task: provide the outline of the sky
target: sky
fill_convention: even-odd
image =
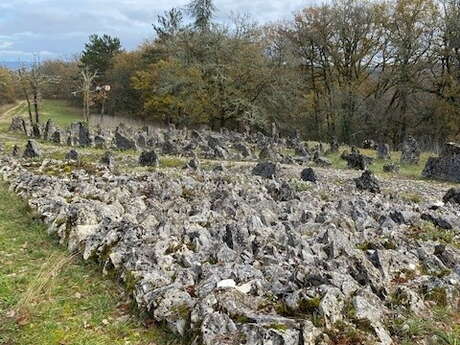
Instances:
[[[145,40],[153,37],[152,24],[155,20],[156,16],[173,7],[182,7],[189,1],[185,0],[0,0],[0,61],[31,61],[37,53],[42,60],[57,58],[69,58],[81,51],[90,34],[107,34],[119,37],[124,48],[128,50],[135,48]],[[248,14],[252,19],[260,23],[275,21],[279,19],[288,18],[296,11],[314,2],[314,0],[215,0],[215,5],[218,10],[215,21],[226,22],[232,13]]]

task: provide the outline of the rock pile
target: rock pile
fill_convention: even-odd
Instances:
[[[458,242],[460,225],[457,204],[449,202],[434,209],[429,203],[413,203],[386,193],[377,194],[358,191],[352,182],[338,184],[319,182],[307,189],[298,190],[295,181],[279,176],[276,163],[259,163],[252,172],[272,179],[252,177],[250,168],[236,171],[181,171],[156,170],[150,173],[115,175],[105,168],[91,175],[79,170],[64,178],[38,174],[12,158],[2,157],[0,161],[0,174],[17,194],[27,199],[49,227],[49,233],[57,235],[70,251],[80,251],[85,259],[96,259],[107,272],[111,272],[125,282],[138,306],[179,335],[192,335],[196,344],[301,345],[327,344],[330,332],[356,333],[363,337],[363,344],[391,344],[393,340],[391,321],[410,315],[427,316],[434,297],[440,295],[438,303],[457,305],[460,291],[460,251],[453,243],[439,238]],[[438,232],[449,231],[450,237],[425,237],[422,233],[428,217],[450,223],[453,230],[437,228]],[[379,187],[366,170],[358,183],[365,189],[374,191]],[[41,162],[41,170],[46,171],[47,165],[58,166],[62,161]]]

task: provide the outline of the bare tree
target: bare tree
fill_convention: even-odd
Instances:
[[[82,84],[81,91],[83,94],[83,116],[86,122],[89,122],[90,111],[91,101],[92,87],[94,82],[97,77],[97,71],[91,72],[89,68],[85,67],[81,72],[82,80]]]
[[[27,104],[30,124],[34,123],[33,122],[33,120],[29,90],[29,73],[26,69],[25,67],[22,67],[18,69],[19,85],[20,87]]]

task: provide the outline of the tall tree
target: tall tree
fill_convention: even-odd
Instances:
[[[109,36],[105,34],[101,36],[94,34],[89,37],[89,42],[85,44],[85,48],[82,53],[80,61],[84,67],[88,68],[90,72],[97,72],[99,80],[99,82],[105,82],[105,76],[107,71],[112,65],[112,61],[113,57],[122,51],[119,38]]]
[[[212,0],[192,0],[187,6],[188,11],[194,20],[194,26],[201,31],[205,31],[209,29],[212,19],[216,10]]]

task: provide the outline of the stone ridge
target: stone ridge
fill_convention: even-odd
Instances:
[[[411,314],[427,317],[431,311],[425,297],[435,292],[443,296],[443,303],[454,306],[458,303],[460,287],[460,252],[458,246],[460,223],[458,204],[433,201],[418,203],[387,193],[376,194],[357,190],[352,179],[334,185],[319,174],[316,184],[300,181],[300,174],[293,177],[281,171],[270,179],[252,175],[252,167],[246,166],[227,171],[177,170],[156,170],[150,173],[117,175],[99,165],[92,175],[78,169],[65,179],[46,175],[47,168],[63,166],[66,162],[46,160],[38,163],[0,157],[0,174],[17,194],[27,200],[48,226],[49,233],[57,235],[70,252],[80,252],[85,260],[94,259],[101,263],[105,272],[113,272],[122,279],[140,309],[147,311],[157,321],[165,324],[174,332],[202,344],[264,344],[297,345],[328,344],[330,333],[339,323],[359,332],[367,339],[366,344],[392,344],[392,335],[385,321]],[[452,237],[449,243],[429,231],[447,231],[427,224],[424,218],[450,224]]]

